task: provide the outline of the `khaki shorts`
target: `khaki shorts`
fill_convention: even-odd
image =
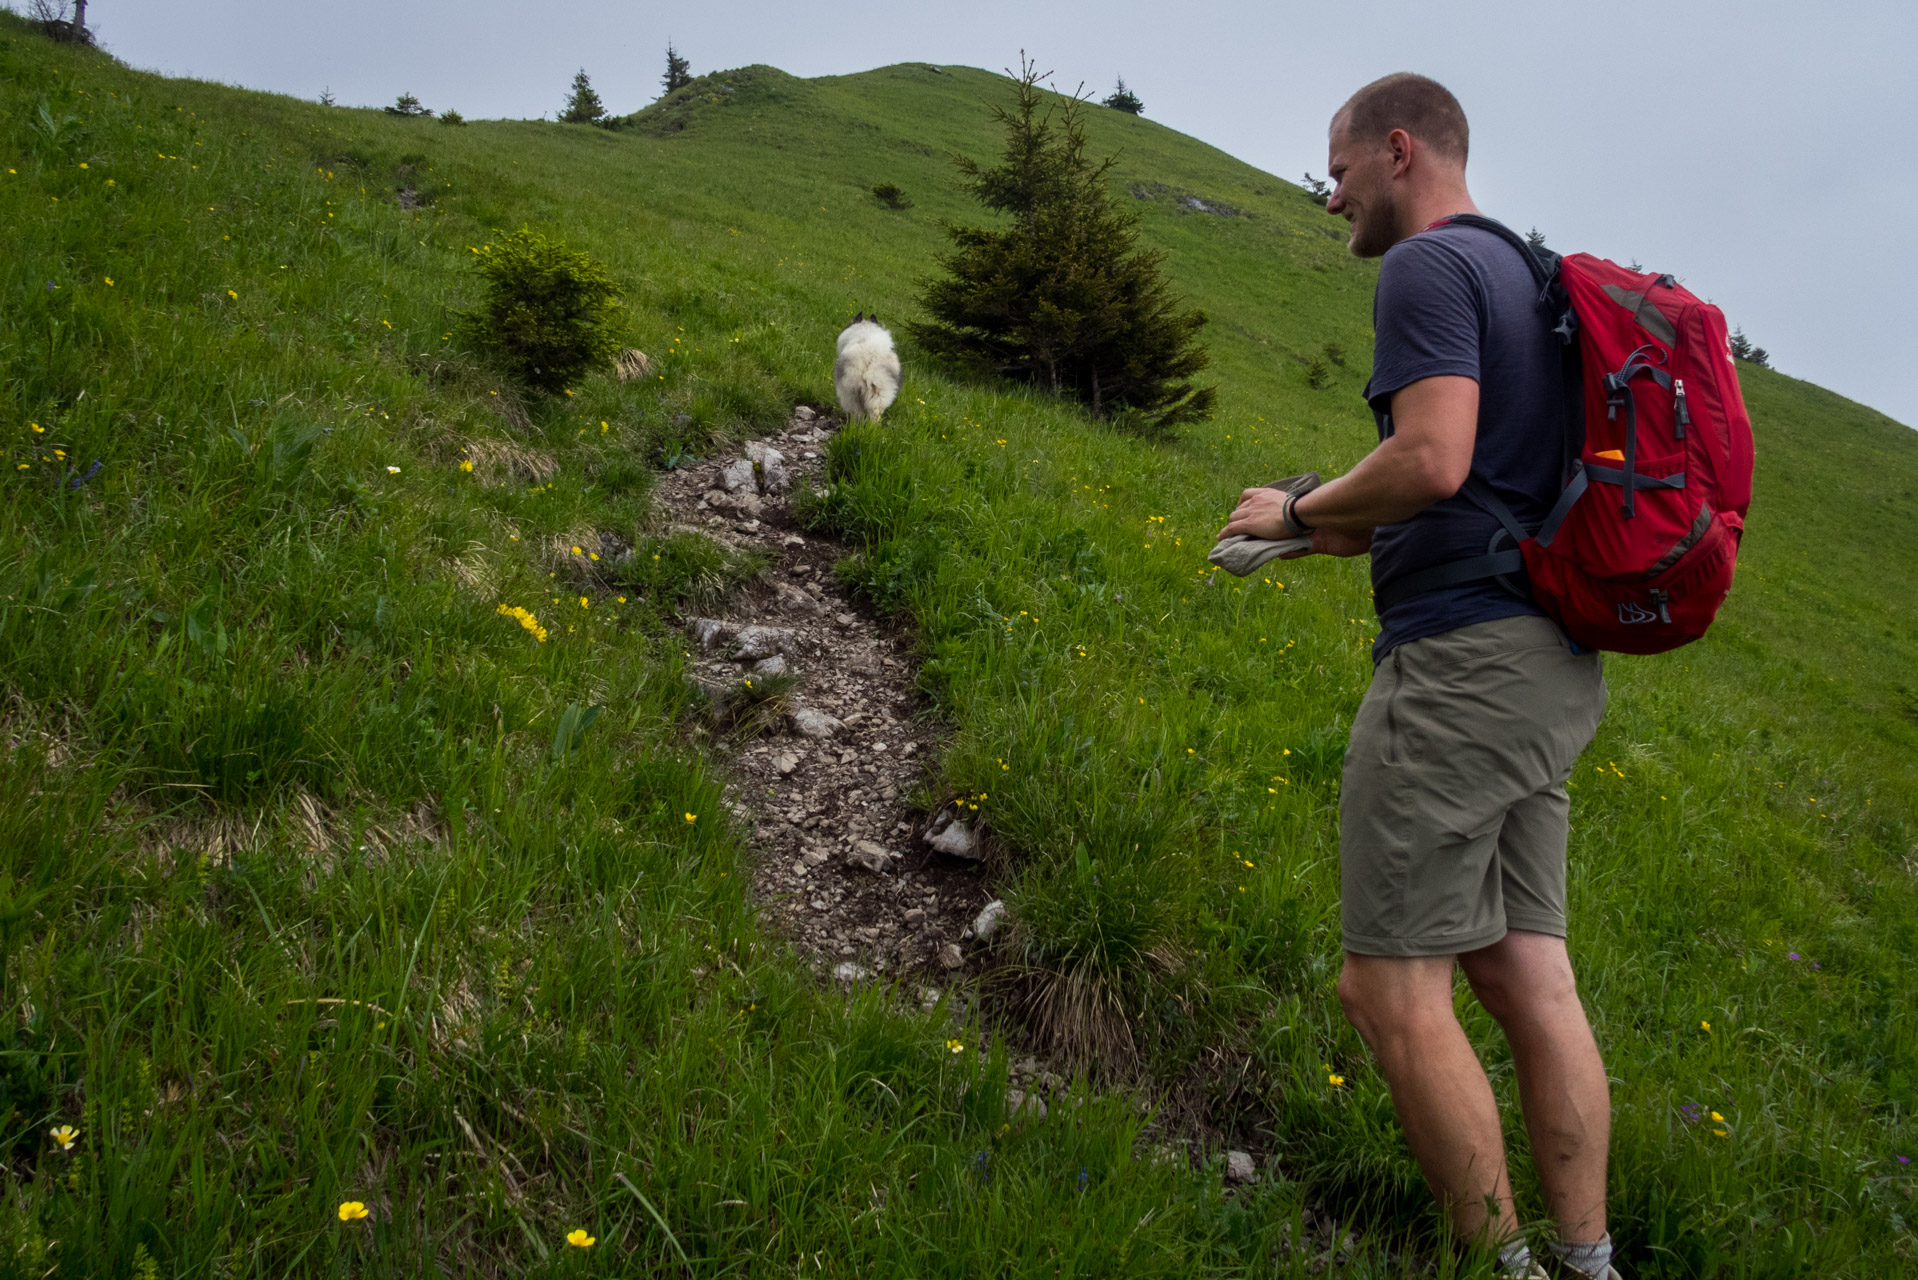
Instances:
[[[1346,951],[1382,956],[1444,956],[1489,946],[1514,928],[1564,937],[1569,800],[1564,783],[1602,717],[1607,694],[1597,653],[1575,654],[1556,625],[1544,617],[1519,616],[1476,624],[1395,647],[1380,663],[1354,722],[1345,763],[1341,807],[1342,937]]]

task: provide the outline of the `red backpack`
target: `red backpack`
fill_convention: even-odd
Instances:
[[[1582,252],[1562,258],[1532,246],[1500,223],[1474,215],[1457,215],[1443,224],[1474,226],[1499,234],[1522,254],[1540,287],[1539,304],[1565,344],[1565,488],[1539,528],[1525,531],[1502,500],[1476,475],[1466,482],[1464,494],[1498,518],[1503,529],[1485,555],[1426,569],[1385,584],[1378,593],[1380,610],[1410,595],[1478,579],[1524,573],[1533,599],[1579,646],[1635,654],[1661,653],[1702,637],[1728,593],[1752,488],[1754,444],[1721,311],[1678,285],[1672,276],[1641,273]],[[1517,547],[1499,549],[1507,536]]]

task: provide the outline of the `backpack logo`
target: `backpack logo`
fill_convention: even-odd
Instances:
[[[1620,602],[1617,606],[1617,615],[1620,623],[1626,625],[1651,623],[1658,621],[1659,615],[1632,602]]]

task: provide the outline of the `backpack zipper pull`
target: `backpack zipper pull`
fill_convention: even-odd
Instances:
[[[1690,423],[1683,379],[1675,379],[1674,384],[1676,419],[1674,436],[1681,441],[1684,437],[1685,429]]]
[[[1649,593],[1651,603],[1656,607],[1660,621],[1669,625],[1672,621],[1668,608],[1669,596],[1663,589],[1652,589]]]

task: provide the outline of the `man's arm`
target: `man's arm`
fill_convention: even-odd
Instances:
[[[1314,551],[1347,555],[1364,553],[1374,526],[1404,520],[1458,491],[1469,474],[1476,439],[1479,387],[1475,379],[1459,376],[1437,376],[1413,382],[1394,394],[1391,406],[1394,432],[1349,472],[1298,499],[1292,511],[1298,520],[1327,536],[1316,537]],[[1241,502],[1219,536],[1242,534],[1271,539],[1297,536],[1299,531],[1284,522],[1284,493],[1263,488],[1243,490]]]

